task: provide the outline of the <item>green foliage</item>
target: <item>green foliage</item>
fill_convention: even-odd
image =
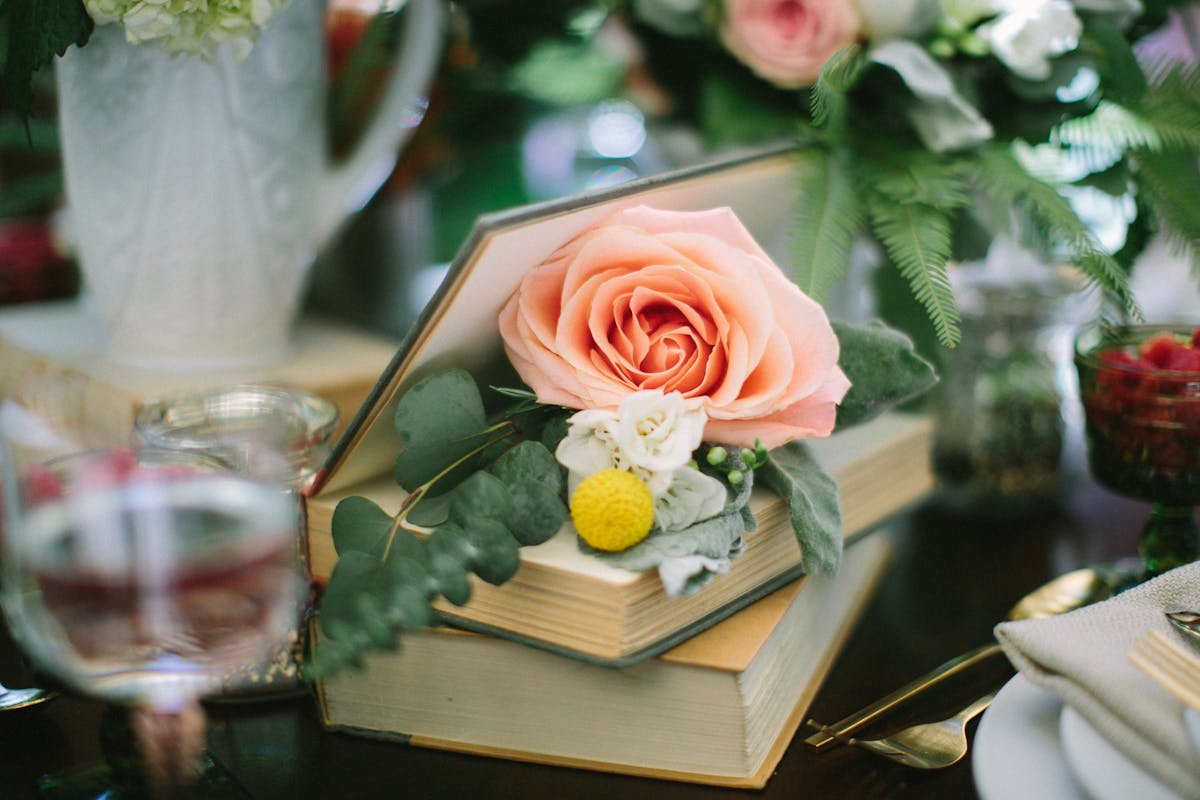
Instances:
[[[509,75],[510,88],[532,99],[555,106],[571,106],[597,102],[613,95],[617,92],[625,73],[625,65],[592,41],[551,40],[537,43]]]
[[[1108,292],[1131,316],[1140,317],[1140,312],[1129,288],[1127,273],[1112,256],[1101,248],[1092,231],[1078,216],[1069,203],[1054,187],[1034,177],[1022,168],[1008,147],[994,146],[982,150],[976,166],[976,180],[982,191],[1002,202],[1016,207],[1046,231],[1052,241],[1056,241],[1067,248],[1073,260],[1090,279]]]
[[[959,328],[960,319],[946,269],[951,250],[951,221],[947,212],[932,206],[914,203],[899,204],[883,195],[876,194],[868,199],[868,212],[876,235],[907,282],[916,300],[925,308],[939,340],[944,346],[953,347],[959,342],[961,335]]]
[[[853,324],[833,323],[841,348],[839,364],[853,385],[838,407],[837,426],[839,430],[870,420],[886,410],[922,395],[936,384],[937,377],[931,364],[915,352],[912,340],[902,333],[879,322]]]
[[[819,302],[824,301],[845,272],[854,238],[862,227],[862,221],[853,184],[838,155],[813,147],[798,150],[795,159],[795,173],[799,191],[793,230],[793,251],[795,255],[794,280],[805,293]]]
[[[563,525],[568,512],[561,495],[564,481],[553,455],[540,442],[526,439],[511,418],[487,422],[477,384],[465,370],[449,370],[425,378],[399,397],[394,425],[404,448],[396,473],[408,481],[409,497],[396,515],[390,515],[366,498],[351,496],[338,503],[332,519],[332,534],[338,558],[320,605],[321,641],[315,646],[305,673],[319,679],[345,666],[360,664],[364,650],[395,648],[401,631],[428,624],[433,617],[430,603],[439,596],[459,605],[470,599],[470,573],[494,585],[508,580],[519,567],[519,547],[546,540]],[[431,530],[413,531],[410,516],[421,516]],[[442,497],[427,500],[438,489]]]
[[[848,103],[847,94],[859,80],[870,63],[861,45],[853,44],[835,53],[823,66],[816,82],[809,93],[809,111],[813,125],[840,133],[844,126]]]
[[[1183,150],[1171,150],[1159,152],[1142,152],[1137,155],[1137,183],[1141,200],[1154,214],[1160,230],[1169,244],[1189,256],[1196,271],[1200,275],[1200,170],[1195,151]]]
[[[1123,106],[1108,101],[1100,103],[1092,114],[1068,120],[1055,129],[1051,141],[1071,148],[1109,152],[1132,148],[1159,149],[1163,142],[1157,126],[1149,123]]]
[[[1123,33],[1110,23],[1101,19],[1093,17],[1087,21],[1083,46],[1096,54],[1096,66],[1107,96],[1114,98],[1131,98],[1140,96],[1146,89],[1147,81],[1130,42]]]
[[[7,36],[0,49],[4,56],[2,67],[4,96],[11,108],[21,116],[28,116],[32,103],[32,93],[30,85],[34,72],[49,64],[55,55],[62,55],[70,45],[85,45],[95,25],[80,0],[4,0],[0,7],[0,35]]]
[[[842,548],[842,522],[837,484],[824,470],[802,442],[793,442],[771,451],[766,463],[758,471],[759,480],[769,489],[787,502],[792,523],[800,545],[803,568],[808,574],[835,573],[840,563]]]
[[[780,104],[773,92],[765,91],[760,82],[748,84],[746,77],[731,70],[713,70],[701,83],[699,93],[699,111],[700,127],[707,145],[714,148],[742,145],[748,142],[761,142],[793,134],[796,127],[796,108],[794,104]]]
[[[372,15],[365,29],[350,53],[336,80],[331,87],[326,106],[327,125],[333,142],[341,149],[346,150],[360,132],[364,108],[368,109],[375,80],[380,72],[390,64],[398,36],[401,17],[399,12],[381,10]]]

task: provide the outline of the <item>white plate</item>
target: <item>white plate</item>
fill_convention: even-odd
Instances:
[[[1087,800],[1066,761],[1059,735],[1059,720],[1063,704],[1056,695],[1035,686],[1018,674],[1002,688],[982,718],[974,736],[972,766],[976,787],[983,800]]]
[[[1200,756],[1200,711],[1189,708],[1184,711],[1184,720],[1195,752]]]
[[[983,800],[1142,800],[1164,800],[1177,797],[1131,762],[1054,694],[1034,685],[1018,674],[1004,686],[982,718],[974,738],[972,761],[975,784]]]
[[[1178,795],[1164,786],[1121,753],[1101,735],[1073,708],[1066,706],[1062,710],[1060,722],[1060,736],[1066,758],[1076,778],[1093,800],[1178,800]]]

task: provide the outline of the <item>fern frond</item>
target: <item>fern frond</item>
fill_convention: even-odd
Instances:
[[[921,150],[907,150],[890,156],[887,161],[864,161],[859,165],[865,184],[875,191],[900,204],[917,203],[948,211],[969,204],[968,182],[957,160],[952,157]]]
[[[915,203],[899,204],[884,195],[874,194],[868,198],[868,211],[874,232],[909,285],[916,300],[925,308],[940,343],[948,347],[955,347],[962,338],[959,327],[960,319],[946,267],[951,252],[952,234],[950,216],[943,210]]]
[[[862,217],[854,187],[836,155],[815,148],[797,151],[794,168],[798,189],[793,235],[794,279],[803,291],[818,302],[823,302],[846,270],[854,237],[862,227]]]
[[[1022,167],[1035,178],[1044,182],[1062,184],[1074,183],[1092,174],[1106,172],[1124,161],[1125,153],[1118,148],[1065,147],[1049,144],[1029,145],[1017,139],[1013,144],[1013,152]]]
[[[843,93],[847,92],[854,87],[869,63],[862,45],[852,44],[835,53],[822,68],[821,73],[822,79],[831,85],[835,90]]]
[[[1103,100],[1091,114],[1066,121],[1053,130],[1050,139],[1051,143],[1065,146],[1103,151],[1115,149],[1124,150],[1135,148],[1156,149],[1162,146],[1162,138],[1155,126],[1123,106]]]
[[[1021,210],[1045,230],[1051,240],[1059,242],[1069,250],[1073,260],[1093,282],[1112,294],[1132,317],[1140,318],[1140,312],[1128,284],[1128,275],[1111,255],[1103,250],[1090,227],[1079,217],[1065,197],[1052,186],[1034,177],[1024,170],[1009,149],[993,147],[981,151],[977,164],[978,174],[977,181],[982,190],[998,200]]]
[[[1159,152],[1142,152],[1135,154],[1136,171],[1135,180],[1142,203],[1150,208],[1159,224],[1159,230],[1167,242],[1176,252],[1184,254],[1191,260],[1196,269],[1200,271],[1200,172],[1195,153],[1187,150],[1170,150]]]
[[[835,53],[823,66],[809,94],[810,114],[814,124],[821,127],[837,125],[844,116],[847,105],[846,94],[856,83],[868,64],[860,45],[853,44]]]
[[[1159,95],[1153,92],[1135,109],[1143,121],[1153,128],[1164,147],[1189,147],[1193,149],[1200,149],[1200,87],[1196,87],[1197,96],[1192,97]]]

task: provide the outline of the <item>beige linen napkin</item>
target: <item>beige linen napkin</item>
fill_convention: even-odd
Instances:
[[[1183,797],[1200,800],[1200,758],[1192,749],[1184,720],[1184,705],[1134,665],[1127,656],[1147,630],[1161,630],[1167,635],[1178,636],[1164,616],[1166,610],[1200,608],[1200,562],[1178,568],[1103,602],[1056,617],[1001,623],[994,632],[1009,658],[1027,679],[1061,697],[1122,753]]]

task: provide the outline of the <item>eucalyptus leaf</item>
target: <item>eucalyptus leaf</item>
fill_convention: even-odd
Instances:
[[[344,635],[351,635],[361,628],[361,609],[359,598],[364,595],[386,593],[389,582],[380,559],[360,551],[352,551],[338,558],[322,596],[319,618],[322,632],[327,636],[334,639]]]
[[[545,484],[530,478],[522,478],[509,485],[513,509],[512,516],[507,524],[514,538],[522,545],[534,545],[543,543],[555,535],[562,527],[568,515],[568,509],[560,494]]]
[[[402,447],[394,467],[395,478],[403,486],[412,489],[429,481],[467,454],[485,444],[488,437],[485,410],[477,384],[469,373],[460,369],[450,369],[424,378],[409,389],[398,400],[394,416],[394,427]]]
[[[802,442],[794,441],[771,451],[766,463],[757,470],[758,478],[765,486],[787,502],[794,530],[800,545],[803,569],[810,574],[835,574],[840,563],[843,541],[842,523],[837,484],[825,471]]]
[[[471,591],[468,570],[475,557],[475,550],[463,529],[452,523],[447,523],[436,530],[427,541],[429,553],[429,571],[437,590],[449,601],[456,605],[463,605],[469,600]]]
[[[508,486],[501,480],[490,473],[481,471],[474,474],[461,483],[455,492],[450,505],[450,520],[466,527],[478,519],[493,519],[504,523],[513,518],[513,502]]]
[[[551,492],[561,494],[565,488],[563,470],[547,447],[539,442],[523,441],[501,455],[489,469],[492,474],[510,486],[525,480],[541,483]]]
[[[392,530],[393,518],[372,501],[360,496],[349,496],[338,502],[333,513],[331,525],[332,537],[336,553],[341,556],[355,552],[368,554],[381,560]]]
[[[453,496],[453,490],[437,496],[424,495],[408,512],[407,520],[415,525],[431,528],[435,527],[448,521],[450,506]]]
[[[922,395],[934,386],[938,379],[932,365],[915,351],[912,340],[905,334],[878,321],[863,324],[833,323],[841,348],[839,364],[851,381],[851,387],[837,409],[837,429],[843,429],[867,421],[895,406]]]
[[[464,527],[465,535],[472,545],[474,556],[472,561],[473,571],[489,584],[498,585],[509,579],[517,570],[520,563],[519,546],[507,527],[499,520],[484,518],[476,518]]]
[[[403,559],[409,559],[422,564],[427,564],[428,560],[427,548],[424,539],[407,530],[400,529],[395,534],[387,554],[387,564]]]

